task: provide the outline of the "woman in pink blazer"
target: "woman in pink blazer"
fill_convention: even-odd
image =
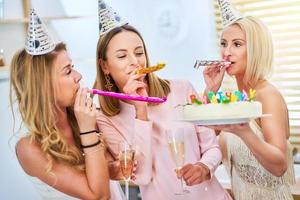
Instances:
[[[187,199],[196,200],[202,199],[209,200],[216,200],[231,199],[215,177],[214,172],[221,160],[221,154],[215,134],[210,129],[197,127],[188,123],[181,123],[177,125],[184,129],[185,135],[185,164],[178,172],[178,178],[175,171],[176,166],[169,151],[166,136],[166,130],[176,126],[172,123],[172,119],[179,114],[174,108],[179,104],[184,104],[189,96],[195,92],[191,84],[187,81],[164,80],[151,73],[144,75],[138,75],[134,72],[139,68],[149,68],[149,61],[144,41],[138,31],[133,27],[119,21],[119,16],[117,16],[109,24],[107,18],[102,25],[100,20],[100,36],[97,47],[97,75],[94,87],[101,90],[126,93],[132,95],[167,97],[167,101],[162,104],[154,104],[143,102],[121,100],[109,97],[99,96],[101,110],[97,117],[97,123],[99,128],[104,135],[113,156],[117,159],[119,151],[119,143],[126,141],[130,144],[133,140],[137,150],[137,167],[135,183],[140,187],[142,199],[147,200]],[[190,193],[178,196],[174,194],[182,189],[179,177],[183,177]],[[99,8],[107,9],[106,5],[100,4]],[[100,17],[110,16],[102,14],[100,10]]]

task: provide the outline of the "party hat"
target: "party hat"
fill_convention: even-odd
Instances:
[[[238,11],[231,5],[230,0],[218,0],[219,5],[221,10],[222,20],[223,26],[226,27],[230,25],[243,17],[239,11]]]
[[[41,55],[46,54],[50,52],[55,48],[55,44],[52,39],[48,34],[48,32],[45,26],[37,15],[34,9],[31,9],[30,14],[30,19],[28,28],[27,37],[25,45],[25,49],[28,54],[35,55]]]
[[[100,36],[108,32],[114,28],[117,27],[127,24],[127,22],[122,19],[113,9],[102,0],[99,0],[98,2],[98,6],[99,24],[99,28]]]

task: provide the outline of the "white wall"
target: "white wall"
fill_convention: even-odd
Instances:
[[[202,76],[200,71],[193,68],[196,59],[218,58],[216,43],[216,35],[213,14],[212,0],[153,0],[149,1],[145,0],[108,0],[118,13],[126,19],[130,24],[135,26],[142,34],[145,40],[150,57],[151,63],[155,64],[159,61],[165,61],[168,66],[157,74],[165,78],[178,78],[189,79],[199,91],[202,90],[203,84]],[[95,17],[68,22],[67,30],[64,21],[55,22],[54,27],[59,35],[60,39],[67,42],[71,53],[75,63],[84,76],[88,85],[91,85],[94,80],[95,66],[94,57],[98,36],[97,1],[93,0],[86,1],[87,5],[83,6],[82,1],[62,0],[67,15],[86,15]]]
[[[198,91],[202,91],[203,81],[201,78],[201,71],[193,69],[195,59],[200,59],[217,58],[216,42],[215,37],[212,0],[150,0],[110,0],[113,7],[133,25],[139,29],[145,39],[150,56],[153,65],[158,61],[166,61],[167,67],[158,73],[161,77],[187,79],[192,82]],[[58,40],[66,41],[75,65],[83,75],[88,86],[91,86],[94,80],[95,70],[95,55],[96,43],[98,38],[97,7],[97,0],[54,0],[50,1],[38,0],[31,0],[34,6],[40,16],[82,15],[92,16],[84,19],[54,21],[47,24],[50,32]],[[0,80],[0,128],[1,132],[0,149],[0,189],[1,199],[38,199],[37,195],[18,163],[12,150],[15,139],[14,138],[10,150],[8,142],[13,133],[13,122],[8,105],[8,80]],[[23,24],[10,24],[6,25],[0,24],[0,47],[5,49],[7,60],[9,60],[14,52],[23,46],[24,42]],[[16,18],[22,16],[21,0],[11,0],[6,2],[5,18]],[[20,121],[19,116],[16,121]]]

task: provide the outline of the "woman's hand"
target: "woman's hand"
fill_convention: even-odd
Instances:
[[[242,123],[240,124],[236,124],[220,125],[215,125],[205,126],[212,129],[213,129],[218,132],[221,131],[229,132],[241,137],[242,136],[247,133],[251,132],[252,131],[249,125],[249,123]]]
[[[144,74],[139,75],[135,73],[135,70],[130,73],[129,78],[126,83],[124,87],[123,88],[123,92],[127,94],[133,95],[148,96],[147,89],[147,85],[144,81],[144,79],[146,75]]]
[[[96,107],[89,95],[88,93],[88,89],[86,88],[82,88],[84,89],[79,89],[77,93],[74,106],[74,110],[75,116],[77,120],[80,131],[81,132],[90,131],[94,129],[95,129],[96,121]]]
[[[186,183],[186,185],[191,186],[202,183],[202,182],[210,179],[210,172],[208,168],[208,167],[203,164],[199,163],[195,164],[190,164],[184,165],[181,169],[177,170],[176,169],[177,177],[179,178],[183,178]]]
[[[121,169],[120,161],[118,160],[114,161],[110,161],[108,164],[109,172],[110,175],[110,179],[115,180],[123,180],[123,175]],[[134,180],[136,179],[135,174],[135,173],[137,169],[137,161],[134,162],[132,177],[131,175],[131,180],[135,181]]]
[[[205,91],[206,93],[210,91],[214,92],[215,93],[218,91],[222,83],[226,69],[228,66],[229,65],[224,66],[219,64],[212,64],[214,65],[209,65],[204,68],[203,72],[203,76],[205,81],[206,87]]]
[[[144,82],[145,74],[139,75],[135,74],[135,70],[130,73],[130,76],[127,82],[123,88],[123,92],[127,94],[134,95],[144,96],[148,96],[147,88],[147,84]],[[148,120],[147,107],[147,102],[136,101],[132,101],[132,103],[135,107],[136,111],[136,118],[143,120]]]

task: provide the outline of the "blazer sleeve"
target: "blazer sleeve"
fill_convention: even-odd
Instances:
[[[211,177],[212,177],[216,169],[220,164],[222,159],[222,155],[217,138],[215,134],[214,130],[204,127],[200,126],[196,126],[196,130],[200,149],[201,157],[202,158],[198,161],[205,165],[209,168]],[[197,97],[198,95],[196,91],[193,87],[191,83],[188,82],[187,96],[188,96],[194,93]]]
[[[198,138],[201,152],[201,157],[199,161],[205,165],[209,168],[211,177],[212,177],[215,171],[220,164],[221,162],[222,156],[221,151],[219,147],[218,141],[216,136],[214,130],[207,128],[199,126],[196,127]]]

